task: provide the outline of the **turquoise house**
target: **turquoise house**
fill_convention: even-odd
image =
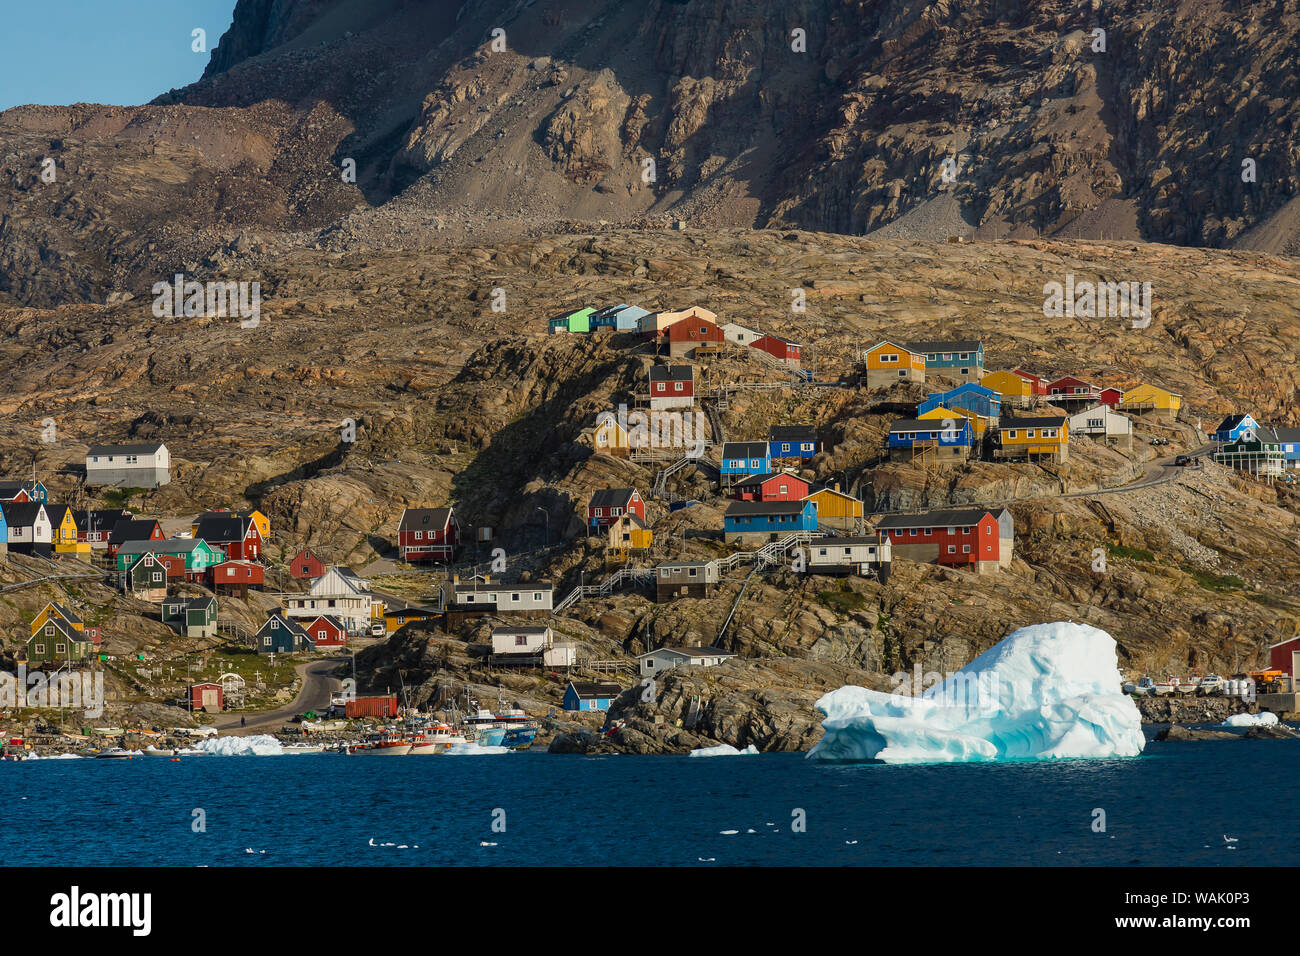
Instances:
[[[791,501],[734,501],[724,514],[724,540],[728,543],[739,539],[742,543],[754,536],[775,540],[796,531],[816,531],[818,526],[816,502],[807,499]]]
[[[608,710],[613,701],[622,692],[622,688],[617,684],[597,682],[578,682],[570,681],[565,692],[562,705],[565,711],[601,711]]]
[[[720,472],[722,476],[739,476],[744,477],[755,474],[766,474],[772,471],[770,444],[766,442],[726,442],[723,446],[721,458]]]
[[[924,356],[926,371],[970,382],[979,382],[984,372],[984,356],[982,342],[975,340],[945,340],[907,343],[906,349]]]

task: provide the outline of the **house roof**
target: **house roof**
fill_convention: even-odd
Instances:
[[[125,542],[118,550],[118,554],[142,554],[148,552],[163,554],[189,553],[197,549],[201,545],[211,548],[203,538],[185,538],[173,537],[162,541],[154,540],[134,540]]]
[[[674,381],[693,382],[694,378],[694,367],[689,365],[654,365],[649,368],[648,375],[651,382],[665,381],[670,382]]]
[[[399,531],[409,531],[429,529],[446,529],[452,515],[452,509],[448,507],[433,508],[405,509],[400,520]]]
[[[908,342],[906,347],[913,352],[930,354],[931,353],[971,352],[980,350],[982,343],[978,340],[939,340],[935,341]]]
[[[722,451],[722,459],[739,458],[768,458],[769,447],[767,442],[725,442]]]
[[[0,503],[6,522],[10,526],[23,526],[33,524],[45,506],[38,502],[16,502],[6,501]]]
[[[588,506],[592,508],[613,507],[622,507],[629,503],[636,492],[634,488],[617,488],[613,489],[602,489],[594,492]]]
[[[124,518],[114,524],[110,533],[109,542],[113,544],[145,540],[149,539],[158,523],[157,519],[142,519],[141,518]]]
[[[817,441],[817,431],[810,425],[785,425],[783,426],[770,426],[769,431],[769,442],[796,441]]]
[[[618,520],[611,525],[611,530],[616,527],[625,520],[631,523],[637,528],[642,530],[646,529],[650,526],[644,521],[634,512],[629,511],[619,516]]]
[[[580,699],[615,697],[622,693],[623,688],[619,684],[596,682],[581,682],[571,681],[569,685]]]
[[[1247,414],[1235,414],[1227,416],[1217,427],[1215,431],[1225,431],[1234,429],[1241,425],[1246,419],[1252,417]]]
[[[512,626],[506,625],[498,625],[492,628],[492,635],[495,636],[499,634],[520,634],[532,636],[543,636],[551,629],[543,625]]]
[[[85,531],[112,531],[121,520],[129,519],[131,513],[124,509],[98,509],[94,510],[74,510],[73,515],[79,529]]]
[[[1300,428],[1286,427],[1275,427],[1272,430],[1279,441],[1291,443],[1300,442]]]
[[[809,483],[793,472],[786,470],[776,472],[770,472],[748,476],[734,484],[732,488],[752,486],[759,486],[771,479],[778,478],[792,478],[806,485]]]
[[[308,621],[303,626],[305,630],[319,621],[323,621],[337,630],[347,630],[346,625],[337,617],[333,615],[320,615]]]
[[[877,530],[884,530],[949,526],[975,526],[986,515],[991,514],[996,519],[1007,509],[998,509],[994,511],[984,508],[969,508],[967,509],[946,509],[931,511],[915,515],[890,515],[882,517],[876,524]]]
[[[45,623],[28,639],[28,644],[32,641],[46,636],[42,633],[47,626],[53,626],[66,638],[72,641],[85,642],[89,639],[79,633],[67,622],[61,619],[53,617],[48,617]]]
[[[92,445],[88,448],[87,456],[100,456],[154,454],[165,446],[162,442],[156,443],[144,443],[113,445]]]
[[[216,603],[216,598],[209,596],[201,596],[199,597],[177,598],[168,598],[159,603],[164,607],[183,607],[187,609],[202,609]]]
[[[49,602],[41,610],[53,609],[59,616],[73,624],[83,623],[82,618],[64,604],[57,602]]]
[[[285,627],[291,632],[309,639],[310,637],[302,626],[296,621],[287,617],[278,611],[269,612],[267,619],[258,629],[259,634],[269,626],[274,621],[278,622],[281,627]]]
[[[801,514],[809,504],[806,499],[795,501],[735,501],[727,508],[724,517],[753,516],[774,514]]]
[[[454,582],[454,590],[458,593],[487,593],[507,591],[549,591],[553,590],[554,585],[550,583],[523,583],[509,584],[474,582]]]
[[[646,657],[658,651],[667,651],[690,657],[711,657],[715,656],[732,657],[738,656],[734,653],[724,650],[715,646],[670,646],[666,645],[660,648],[643,653],[638,658]]]
[[[1004,418],[1000,420],[999,429],[1008,429],[1037,427],[1042,426],[1057,426],[1068,420],[1062,417],[1050,416],[1035,416],[1022,418]]]
[[[902,418],[894,421],[889,428],[889,433],[918,431],[939,432],[943,431],[943,423],[945,419],[938,418],[922,419],[914,419]],[[952,420],[959,426],[959,431],[965,428],[969,419],[954,412]]]
[[[197,524],[196,536],[210,542],[222,543],[243,541],[251,521],[244,518],[227,513],[222,515],[200,518]]]

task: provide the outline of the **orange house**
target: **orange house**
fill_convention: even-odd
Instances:
[[[868,388],[884,388],[900,381],[906,381],[922,383],[925,381],[925,357],[923,353],[914,352],[886,340],[879,343],[864,353],[864,362],[866,370]]]

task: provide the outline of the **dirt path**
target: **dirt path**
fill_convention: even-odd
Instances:
[[[211,723],[224,734],[245,735],[277,731],[295,715],[310,710],[321,711],[329,706],[332,694],[341,689],[341,682],[329,674],[348,658],[334,657],[299,664],[295,669],[303,681],[300,691],[291,703],[275,710],[242,715],[237,713],[223,714]],[[240,723],[241,717],[247,721],[243,727]]]

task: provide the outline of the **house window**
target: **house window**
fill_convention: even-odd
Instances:
[[[1041,430],[1041,438],[1053,438],[1057,437],[1057,429],[1053,428],[1045,428]]]
[[[55,632],[55,628],[51,624],[47,624],[45,630],[46,636],[53,636]]]
[[[511,596],[511,600],[514,602],[518,602],[520,599],[520,593],[513,593]]]
[[[932,536],[933,529],[928,527],[924,529],[924,536]]]
[[[155,583],[160,583],[164,578],[164,574],[157,572],[151,573],[151,580]]]
[[[688,577],[696,577],[698,572],[696,568],[691,568],[688,572]]]
[[[515,640],[515,646],[527,646],[528,641],[526,635],[516,635]]]
[[[913,536],[913,537],[918,535],[918,529],[913,528],[908,531],[909,536]]]
[[[272,638],[268,634],[263,640],[263,644],[268,647],[272,645]]]
[[[896,354],[883,354],[879,357],[882,364],[887,363],[895,363],[899,361],[899,356]]]
[[[414,531],[414,539],[418,541],[418,540],[422,540],[422,531]]]
[[[964,554],[969,554],[971,549],[969,544],[962,545],[962,550]]]
[[[677,381],[674,385],[674,390],[680,393],[683,389],[683,383]]]
[[[324,641],[327,636],[327,632],[323,629],[317,631],[316,636],[318,641]]]
[[[1017,438],[1017,430],[1013,429],[1009,429],[1007,432],[1007,437],[1009,440],[1013,440]]]
[[[37,655],[44,655],[45,651],[45,644],[35,644],[34,647],[33,653]]]
[[[226,573],[227,577],[233,577],[235,574],[235,568],[228,568]],[[304,567],[304,572],[306,570]]]
[[[947,554],[955,554],[956,549],[954,545],[947,545]]]
[[[900,378],[907,376],[906,375],[906,370],[899,369],[898,374]]]

